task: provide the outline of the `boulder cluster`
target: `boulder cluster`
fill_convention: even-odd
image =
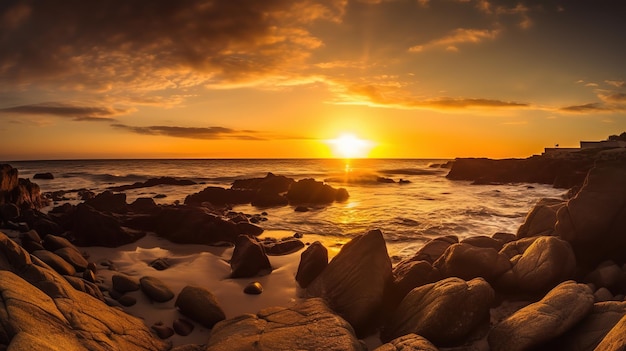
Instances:
[[[229,242],[236,245],[230,262],[232,278],[271,274],[272,267],[266,255],[296,252],[305,245],[294,237],[283,240],[259,240],[257,226],[244,213],[217,213],[203,206],[159,206],[147,203],[126,205],[124,195],[105,192],[77,206],[62,206],[48,216],[32,215],[44,223],[27,222],[42,229],[20,233],[21,246],[2,233],[0,237],[0,342],[9,349],[144,350],[168,350],[172,346],[160,340],[175,334],[186,335],[193,326],[186,318],[174,321],[173,325],[154,324],[149,330],[141,321],[117,309],[114,304],[133,304],[124,297],[126,292],[140,290],[156,303],[176,299],[175,305],[185,317],[212,330],[206,344],[178,346],[174,350],[367,350],[362,339],[377,335],[383,344],[373,351],[412,350],[623,350],[626,346],[626,167],[593,167],[579,190],[570,200],[545,199],[538,202],[516,234],[499,233],[460,239],[452,235],[431,239],[411,257],[392,265],[381,230],[371,230],[350,240],[329,263],[327,249],[317,241],[303,250],[295,280],[303,298],[291,306],[276,307],[226,319],[218,302],[209,290],[191,285],[176,293],[154,277],[134,278],[115,273],[109,286],[94,279],[95,268],[72,243],[110,245],[140,237],[136,234],[151,231],[179,242],[210,243]],[[89,216],[101,228],[82,231],[79,216]],[[245,288],[252,294],[263,293],[263,287],[254,282]],[[167,268],[167,262],[157,262],[157,266]],[[253,180],[247,187],[257,186]]]

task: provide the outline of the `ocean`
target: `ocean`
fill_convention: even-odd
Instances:
[[[143,160],[71,160],[49,161],[13,161],[8,163],[19,170],[20,178],[29,178],[38,184],[43,192],[72,191],[66,195],[71,203],[79,203],[76,190],[88,189],[98,193],[114,186],[131,184],[165,176],[192,180],[199,184],[184,186],[158,186],[126,191],[128,204],[140,197],[153,197],[158,204],[183,203],[186,196],[210,186],[230,187],[234,180],[265,176],[268,172],[297,179],[310,178],[326,182],[332,186],[346,188],[350,196],[347,201],[313,208],[307,212],[295,212],[293,206],[258,208],[249,205],[235,206],[233,210],[251,214],[267,212],[267,220],[260,224],[264,229],[285,234],[299,233],[303,235],[321,236],[340,245],[371,229],[382,229],[391,254],[396,260],[410,256],[427,241],[438,236],[455,235],[461,238],[478,235],[491,235],[497,232],[515,233],[534,204],[542,197],[563,197],[565,190],[539,184],[473,185],[466,181],[453,181],[446,178],[449,169],[438,167],[449,160],[397,159],[359,159],[350,161],[335,159],[147,159]],[[55,178],[50,180],[32,179],[35,173],[51,172]],[[43,211],[61,204],[57,202]],[[389,182],[380,182],[383,177]]]

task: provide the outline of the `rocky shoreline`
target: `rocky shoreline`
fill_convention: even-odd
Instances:
[[[106,192],[88,197],[82,204],[60,206],[46,214],[37,211],[46,201],[36,184],[17,178],[17,171],[8,165],[1,165],[0,200],[0,225],[16,235],[0,234],[0,349],[93,350],[367,350],[363,338],[381,338],[374,351],[411,350],[618,350],[626,347],[626,170],[620,157],[607,158],[598,153],[573,160],[538,158],[518,160],[455,159],[448,177],[485,183],[506,182],[538,182],[574,186],[570,199],[542,199],[530,212],[517,233],[490,233],[461,240],[455,236],[444,236],[429,241],[411,257],[392,265],[381,230],[373,230],[352,239],[330,261],[326,246],[314,242],[301,252],[294,281],[303,298],[290,305],[265,308],[256,313],[227,318],[210,290],[191,284],[176,292],[154,277],[131,278],[116,271],[110,281],[103,281],[98,271],[106,268],[82,255],[81,246],[115,247],[134,242],[149,232],[178,243],[235,246],[229,261],[230,279],[249,278],[275,274],[267,256],[293,254],[306,246],[299,238],[261,239],[263,214],[249,215],[228,210],[227,205],[237,203],[292,204],[329,203],[347,198],[348,193],[313,180],[294,180],[275,175],[239,182],[230,189],[208,188],[177,206],[158,206],[150,199],[140,199],[128,205],[124,193]],[[173,301],[182,316],[174,325],[149,325],[121,310],[127,291],[140,291],[152,301]],[[166,340],[175,333],[182,336],[192,325],[212,329],[205,343],[173,346]],[[249,293],[264,293],[262,285],[250,287]],[[167,269],[167,262],[156,262],[154,270]]]

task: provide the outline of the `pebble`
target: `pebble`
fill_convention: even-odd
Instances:
[[[189,321],[185,319],[179,318],[180,319],[176,319],[173,323],[173,328],[177,335],[186,336],[190,334],[194,329],[194,325]]]
[[[151,326],[151,329],[155,331],[159,338],[164,339],[166,339],[174,335],[174,330],[171,328],[164,325],[163,322],[157,322]]]
[[[123,306],[128,307],[135,305],[137,302],[136,298],[132,296],[128,295],[123,295],[117,299],[117,302]]]
[[[140,279],[140,287],[144,294],[154,301],[159,302],[166,302],[174,298],[174,293],[159,279],[155,277],[145,276]]]
[[[256,281],[248,284],[244,289],[244,293],[254,295],[258,295],[262,293],[263,292],[263,288],[260,282],[256,282]]]

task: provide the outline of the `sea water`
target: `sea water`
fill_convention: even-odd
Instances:
[[[51,161],[14,161],[9,163],[19,170],[19,177],[28,178],[39,184],[42,192],[69,191],[66,195],[71,203],[79,203],[77,190],[86,189],[99,193],[110,187],[130,184],[164,176],[192,180],[198,184],[185,186],[164,185],[125,191],[128,204],[140,197],[153,197],[158,204],[183,203],[186,196],[210,186],[230,187],[234,180],[265,176],[268,172],[297,179],[313,178],[333,186],[346,188],[350,196],[347,201],[321,206],[312,206],[309,212],[295,212],[292,206],[257,208],[250,205],[234,206],[233,210],[251,214],[266,212],[267,220],[259,224],[267,230],[303,234],[306,241],[307,235],[322,237],[341,244],[371,229],[380,229],[384,234],[390,253],[398,259],[410,256],[429,239],[445,235],[457,235],[459,239],[479,235],[491,235],[497,232],[515,233],[528,212],[539,199],[545,197],[563,197],[565,191],[540,184],[473,185],[468,181],[455,181],[445,178],[449,170],[441,167],[448,160],[396,159],[364,159],[352,160],[326,159],[151,159],[147,160],[73,160]],[[52,172],[54,180],[32,179],[35,173]]]

